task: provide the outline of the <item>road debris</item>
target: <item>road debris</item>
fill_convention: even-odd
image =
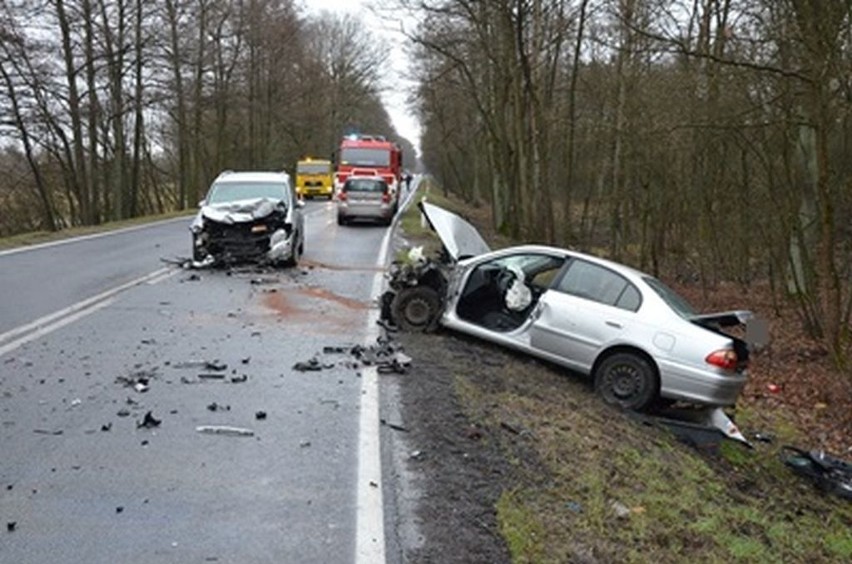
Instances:
[[[260,420],[265,420],[267,417],[267,413],[264,411],[257,411],[255,414],[255,419]]]
[[[145,415],[142,420],[137,422],[137,428],[154,428],[159,427],[162,421],[158,419],[153,416],[152,411],[148,411]]]
[[[247,381],[248,380],[248,376],[244,374],[243,375],[237,376],[233,376],[230,378],[230,382],[233,383],[243,383]]]
[[[230,426],[208,425],[196,427],[196,431],[203,434],[210,434],[230,436],[254,436],[254,431],[249,429]]]
[[[222,405],[215,402],[213,402],[207,405],[207,409],[214,412],[219,411],[230,411],[230,405]]]
[[[62,430],[54,430],[38,429],[34,429],[33,433],[39,434],[56,436],[63,435],[64,431]]]
[[[292,368],[295,370],[302,372],[311,371],[320,371],[326,368],[330,368],[334,365],[326,365],[320,362],[316,356],[307,361],[301,361],[294,364]]]
[[[407,428],[399,424],[391,423],[384,419],[380,419],[380,423],[385,426],[389,427],[391,429],[402,432],[408,432]]]
[[[196,376],[200,379],[205,380],[215,379],[214,380],[225,380],[225,374],[219,373],[201,373]]]
[[[390,373],[405,374],[412,363],[412,358],[403,352],[402,346],[392,340],[385,335],[380,335],[377,339],[376,344],[368,346],[362,345],[328,345],[323,347],[321,355],[349,355],[355,361],[324,362],[319,354],[306,361],[297,362],[292,369],[302,372],[311,371],[318,371],[334,367],[340,364],[349,368],[356,369],[367,366],[376,368],[379,373],[386,374]]]
[[[15,521],[9,521],[11,522],[7,522],[6,529],[7,527],[7,532],[11,532],[10,533],[15,531],[17,526],[17,522]]]
[[[631,514],[631,510],[625,505],[619,501],[613,500],[610,505],[615,514],[617,518],[621,519],[625,519],[629,518]]]
[[[821,451],[807,451],[791,445],[787,445],[782,448],[782,459],[785,465],[798,474],[811,480],[820,490],[852,501],[852,464]]]
[[[109,423],[103,424],[100,429],[103,432],[108,432],[110,431],[112,427],[112,423],[110,421]]]

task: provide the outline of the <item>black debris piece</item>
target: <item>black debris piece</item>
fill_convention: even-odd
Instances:
[[[103,424],[100,429],[103,432],[108,432],[110,431],[112,427],[112,423],[110,421],[109,423]]]
[[[37,434],[49,435],[58,436],[63,434],[65,432],[62,430],[51,430],[39,429],[35,429],[33,432]]]
[[[230,405],[224,405],[213,402],[207,405],[207,409],[214,412],[219,411],[230,411]]]
[[[782,448],[782,461],[796,473],[811,480],[819,489],[827,493],[835,495],[848,500],[852,500],[852,464],[821,451],[807,451],[794,446],[787,445]]]
[[[193,368],[200,368],[213,371],[221,371],[227,369],[227,364],[222,363],[217,360],[210,361],[206,360],[191,360],[178,362],[173,364],[174,368],[184,369]]]
[[[239,376],[234,376],[230,378],[231,383],[243,383],[247,381],[248,380],[248,376],[244,374]]]
[[[9,521],[11,522],[7,522],[7,532],[14,532],[17,526],[17,522],[15,521]]]
[[[200,281],[201,277],[197,274],[194,273],[189,276],[181,280],[181,282],[194,281]]]
[[[122,408],[117,412],[117,416],[122,417],[127,417],[131,414],[130,410],[126,408]]]
[[[244,365],[248,365],[250,363],[251,357],[249,356],[250,357],[245,357],[241,359],[241,363]]]
[[[152,411],[147,411],[143,419],[137,423],[137,428],[154,428],[159,427],[162,421],[157,419],[153,416]]]
[[[132,387],[138,392],[142,392],[147,391],[151,380],[157,376],[155,367],[151,369],[139,370],[129,373],[131,374],[116,377],[115,382],[124,386],[125,387]]]
[[[205,380],[213,379],[218,380],[224,380],[226,375],[219,373],[201,373],[196,376],[200,379]]]
[[[293,369],[301,372],[312,371],[320,371],[324,368],[322,364],[317,357],[316,357],[304,362],[298,362],[293,365]]]
[[[267,417],[267,413],[264,411],[257,411],[255,414],[255,419],[260,420],[265,420]]]
[[[116,509],[116,513],[119,514],[123,512],[124,511],[124,507],[122,506],[117,506]]]
[[[399,424],[391,423],[384,419],[380,419],[380,423],[394,430],[402,432],[408,432],[407,428]]]

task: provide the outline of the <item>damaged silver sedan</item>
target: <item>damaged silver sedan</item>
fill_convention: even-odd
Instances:
[[[245,262],[277,265],[294,266],[304,251],[304,223],[301,209],[304,205],[296,196],[287,173],[274,172],[223,172],[213,183],[190,228],[192,236],[193,262],[194,266],[224,265]]]
[[[439,325],[550,361],[594,378],[594,387],[606,402],[637,411],[676,401],[718,407],[734,405],[746,383],[749,349],[745,340],[722,331],[744,324],[752,318],[751,312],[739,311],[700,315],[693,310],[684,299],[654,277],[621,264],[566,249],[535,245],[520,246],[491,251],[474,227],[456,215],[423,201],[420,209],[445,246],[438,261],[416,256],[408,263],[395,265],[391,272],[390,289],[383,299],[383,314],[404,330],[424,330]]]

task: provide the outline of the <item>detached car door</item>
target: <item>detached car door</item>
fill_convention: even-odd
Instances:
[[[534,313],[535,319],[530,327],[530,347],[537,354],[583,372],[589,372],[598,353],[610,343],[622,340],[635,322],[636,312],[641,304],[641,295],[638,289],[624,277],[609,268],[578,258],[572,258],[566,266],[565,271],[541,297]]]

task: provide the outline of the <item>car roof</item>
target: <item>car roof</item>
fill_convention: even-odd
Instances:
[[[220,174],[214,182],[218,183],[229,182],[282,182],[289,183],[289,175],[283,172],[261,171],[245,171],[235,172],[227,171]]]

